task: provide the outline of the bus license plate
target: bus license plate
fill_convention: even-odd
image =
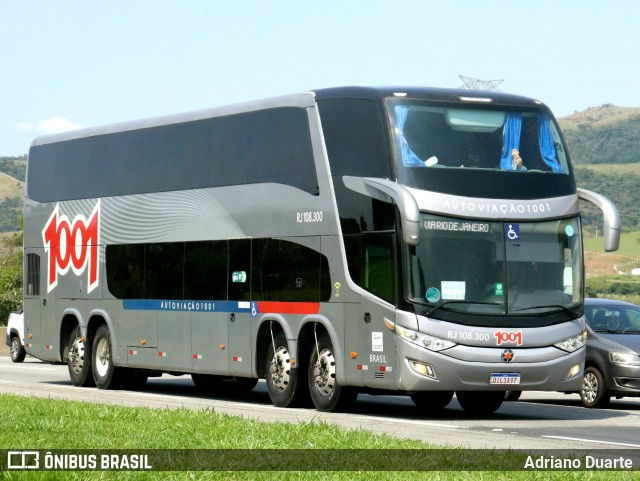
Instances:
[[[490,377],[490,384],[498,384],[509,385],[520,384],[520,373],[492,373]]]

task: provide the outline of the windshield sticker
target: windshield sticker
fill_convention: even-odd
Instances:
[[[440,290],[434,287],[431,287],[427,289],[426,294],[426,299],[430,302],[434,303],[439,301],[441,299],[441,295]]]
[[[504,296],[504,285],[505,284],[498,282],[494,284],[494,295],[497,296]]]
[[[575,233],[574,228],[572,225],[567,225],[565,228],[565,232],[568,237],[572,237],[574,234]]]
[[[518,240],[520,239],[520,235],[519,224],[505,224],[505,235],[508,240]]]
[[[442,298],[448,300],[465,300],[466,282],[462,281],[441,281],[442,293]]]

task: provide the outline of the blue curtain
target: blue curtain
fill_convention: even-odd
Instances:
[[[403,133],[405,123],[409,112],[409,108],[405,106],[398,105],[394,106],[398,131],[398,136],[400,143],[403,166],[415,166],[426,167],[424,163],[411,148],[408,144]]]
[[[557,160],[556,151],[549,125],[549,120],[546,115],[540,114],[538,115],[539,137],[539,146],[541,155],[545,164],[551,168],[553,172],[562,173],[562,167]]]
[[[518,112],[516,113],[508,113],[505,122],[503,133],[503,147],[500,165],[500,168],[504,170],[513,170],[512,161],[512,149],[519,149],[521,132],[522,118],[522,114]]]

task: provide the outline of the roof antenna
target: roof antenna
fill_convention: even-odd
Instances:
[[[504,79],[494,80],[482,80],[461,75],[459,75],[460,79],[465,83],[460,87],[461,89],[478,90],[491,91],[500,92],[498,85],[504,81]]]

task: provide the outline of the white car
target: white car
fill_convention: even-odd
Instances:
[[[7,326],[6,343],[10,348],[10,356],[12,361],[18,363],[23,361],[26,355],[26,352],[23,344],[24,334],[24,319],[23,310],[15,311],[10,314]]]

